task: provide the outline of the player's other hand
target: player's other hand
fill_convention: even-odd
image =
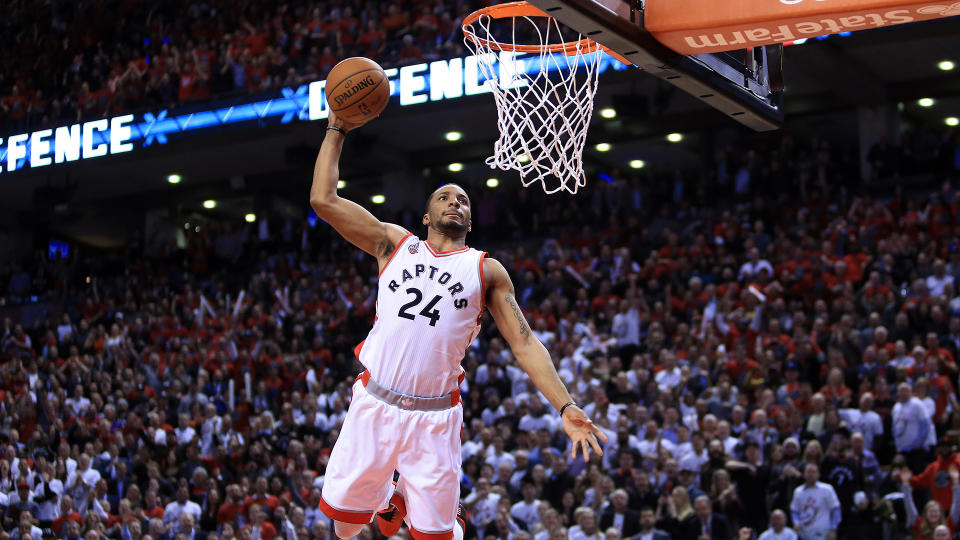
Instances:
[[[588,451],[591,446],[598,455],[604,455],[598,440],[607,441],[607,437],[587,416],[582,409],[575,405],[571,405],[565,409],[562,419],[564,430],[573,442],[572,457],[576,459],[579,449],[586,460],[588,456]]]
[[[352,123],[346,120],[336,116],[332,110],[329,110],[328,123],[329,125],[341,128],[348,132],[352,131],[354,129],[363,125],[362,123]]]

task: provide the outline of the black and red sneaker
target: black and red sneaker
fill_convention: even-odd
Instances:
[[[389,508],[385,510],[378,512],[376,516],[379,529],[382,535],[388,538],[395,536],[399,530],[406,515],[405,500],[395,492],[391,499]]]
[[[456,518],[461,527],[463,532],[466,533],[467,528],[466,525],[466,521],[470,519],[469,513],[462,503],[459,503]]]

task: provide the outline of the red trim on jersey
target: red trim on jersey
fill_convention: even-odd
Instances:
[[[480,324],[480,320],[483,314],[485,307],[485,294],[486,290],[484,273],[483,264],[488,252],[482,252],[479,261],[478,266],[479,274],[481,285],[481,302],[480,311],[477,318],[477,324]]]
[[[378,277],[382,276],[383,272],[385,271],[387,267],[408,237],[413,236],[413,233],[409,233],[403,237],[397,244],[394,249],[384,266],[379,272]]]
[[[466,252],[470,247],[466,246],[454,250],[441,252],[436,250],[430,245],[428,241],[424,241],[424,243],[427,247],[429,252],[433,255],[437,257],[443,257],[461,253]]]
[[[356,358],[359,360],[360,355],[362,348],[365,343],[365,340],[363,340],[355,347],[353,352],[354,352]]]
[[[455,407],[457,405],[461,402],[461,394],[460,387],[465,379],[465,374],[461,367],[461,372],[458,377],[457,388],[452,392],[451,397],[451,405]]]
[[[365,525],[369,524],[375,513],[374,511],[366,512],[357,512],[340,510],[332,507],[321,497],[318,506],[321,511],[331,519],[345,523]]]
[[[441,533],[428,533],[419,531],[412,527],[408,528],[412,537],[416,540],[451,540],[453,537],[453,530]]]

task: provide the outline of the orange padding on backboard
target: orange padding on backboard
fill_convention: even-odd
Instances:
[[[934,0],[915,1],[905,0],[683,0],[647,0],[645,6],[645,28],[660,42],[680,54],[710,53],[785,42],[848,31],[854,31],[945,17],[960,15],[960,2],[949,0],[938,3]]]

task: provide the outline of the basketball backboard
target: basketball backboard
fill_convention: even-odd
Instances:
[[[776,45],[724,52],[689,55],[678,54],[659,42],[643,25],[644,13],[642,0],[528,0],[532,4],[563,24],[615,51],[641,69],[683,90],[750,128],[760,131],[777,129],[783,121],[782,96],[782,45]]]

